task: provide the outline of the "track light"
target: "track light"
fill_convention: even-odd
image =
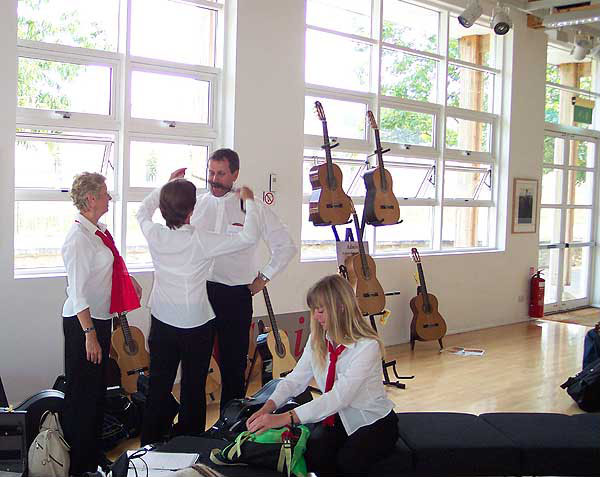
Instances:
[[[461,25],[466,28],[470,28],[481,15],[483,11],[482,8],[477,0],[470,0],[462,14],[458,16],[458,20]]]
[[[572,54],[575,60],[580,61],[585,59],[585,58],[590,52],[592,45],[591,41],[587,39],[577,39],[571,51],[571,55]]]
[[[491,21],[491,26],[497,35],[504,35],[508,33],[512,26],[512,22],[509,15],[507,8],[498,3],[496,7],[494,8]]]

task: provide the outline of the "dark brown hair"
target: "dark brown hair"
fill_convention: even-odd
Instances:
[[[239,170],[239,157],[237,153],[231,149],[223,148],[215,151],[210,155],[209,160],[222,161],[227,160],[229,165],[230,172],[234,173]]]
[[[160,195],[160,202],[159,207],[167,226],[171,229],[176,229],[182,226],[188,216],[193,210],[196,203],[196,188],[194,184],[185,179],[175,179],[162,187]]]

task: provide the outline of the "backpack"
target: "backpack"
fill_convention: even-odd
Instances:
[[[580,408],[585,411],[590,412],[600,411],[600,358],[587,366],[579,373],[574,377],[570,377],[566,382],[561,385],[561,388],[566,389],[567,393],[572,397]]]
[[[305,425],[270,429],[261,434],[245,431],[240,433],[235,440],[222,449],[213,449],[210,454],[210,461],[217,465],[250,465],[263,467],[276,470],[286,476],[307,477],[307,469],[304,454],[310,431]]]
[[[62,429],[59,422],[57,414],[47,411],[42,415],[40,427],[40,431],[29,448],[28,457],[28,473],[29,477],[68,477],[70,464],[69,447],[64,438]]]

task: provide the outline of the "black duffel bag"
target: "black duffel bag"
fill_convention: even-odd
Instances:
[[[579,373],[575,376],[569,378],[566,382],[561,385],[573,399],[582,410],[589,412],[593,412],[600,411],[600,358],[587,366]]]

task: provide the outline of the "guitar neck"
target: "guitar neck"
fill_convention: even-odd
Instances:
[[[118,315],[119,322],[124,336],[127,347],[128,346],[129,348],[133,340],[127,318],[125,313]]]
[[[330,138],[329,138],[327,121],[322,119],[322,124],[324,144],[323,148],[324,148],[327,167],[327,178],[329,187],[332,188],[335,186],[334,182],[333,162],[331,154],[331,147]]]
[[[375,140],[376,146],[376,150],[378,165],[380,169],[381,185],[382,190],[387,190],[387,183],[384,171],[383,152],[380,139],[380,134],[379,129],[374,129]]]
[[[370,278],[370,271],[366,257],[366,252],[365,250],[360,227],[360,223],[356,211],[354,211],[353,214],[357,236],[357,239],[359,247],[359,252],[361,260],[361,264],[363,271],[364,276],[368,279]]]
[[[266,287],[262,290],[271,326],[273,333],[278,349],[280,349],[280,337],[278,328],[275,316],[273,309],[268,292]]]
[[[430,305],[429,298],[426,285],[423,269],[421,263],[417,263],[417,267],[419,275],[419,279],[421,288],[421,292],[423,296],[423,298],[425,310],[427,313],[430,309]]]

